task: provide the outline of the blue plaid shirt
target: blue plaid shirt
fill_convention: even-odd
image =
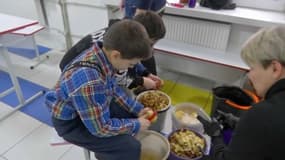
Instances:
[[[100,66],[101,70],[88,67],[78,67],[67,70],[68,66],[66,67],[64,72],[61,75],[54,89],[50,91],[46,94],[46,104],[51,110],[52,116],[61,120],[70,120],[79,116],[89,131],[94,135],[100,137],[107,137],[122,134],[136,134],[140,128],[140,124],[137,119],[127,119],[110,118],[109,106],[112,98],[114,98],[122,106],[131,113],[138,114],[143,107],[141,104],[130,97],[118,86],[114,76],[116,71],[106,57],[98,42],[95,42],[93,46],[86,50],[73,60],[72,64],[79,61],[86,61],[96,63]]]

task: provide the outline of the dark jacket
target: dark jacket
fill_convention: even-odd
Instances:
[[[213,145],[211,153],[211,159],[216,160],[280,160],[285,158],[284,150],[285,138],[285,82],[284,78],[273,85],[266,94],[266,95],[263,101],[254,105],[247,113],[242,116],[238,124],[230,143],[227,147],[217,138],[213,138]]]

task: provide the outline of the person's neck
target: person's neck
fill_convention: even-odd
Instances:
[[[104,54],[105,54],[109,62],[110,62],[111,58],[111,52],[109,51],[104,47],[102,49]]]
[[[103,47],[102,48],[103,52],[105,55],[108,61],[112,66],[114,69],[115,70],[117,71],[118,70],[114,67],[111,56],[112,52],[112,51],[107,49]]]
[[[282,74],[280,78],[281,79],[285,79],[285,67],[283,67],[282,70]]]

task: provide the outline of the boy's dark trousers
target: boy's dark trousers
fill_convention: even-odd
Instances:
[[[140,158],[141,145],[139,141],[134,138],[133,136],[125,134],[105,138],[99,137],[94,136],[87,130],[82,122],[79,117],[72,120],[60,120],[52,117],[53,124],[58,134],[62,137],[67,141],[71,143],[82,147],[94,152],[95,156],[98,160],[139,160]],[[111,117],[122,118],[136,118],[121,107],[114,102],[112,102],[110,107]]]
[[[154,56],[151,57],[151,58],[144,60],[141,61],[141,62],[146,69],[151,73],[155,75],[157,75],[156,64],[156,62]]]

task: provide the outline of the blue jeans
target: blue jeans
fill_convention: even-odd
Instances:
[[[139,141],[134,137],[130,135],[126,134],[103,138],[92,135],[86,128],[79,117],[72,120],[60,120],[52,117],[52,120],[54,127],[59,135],[67,141],[71,143],[82,147],[94,152],[95,156],[98,160],[140,160],[141,145]],[[136,117],[125,110],[116,103],[113,100],[110,106],[110,111],[111,117],[122,118],[134,118]]]
[[[136,9],[136,0],[125,0],[125,18],[130,19],[135,15]]]

